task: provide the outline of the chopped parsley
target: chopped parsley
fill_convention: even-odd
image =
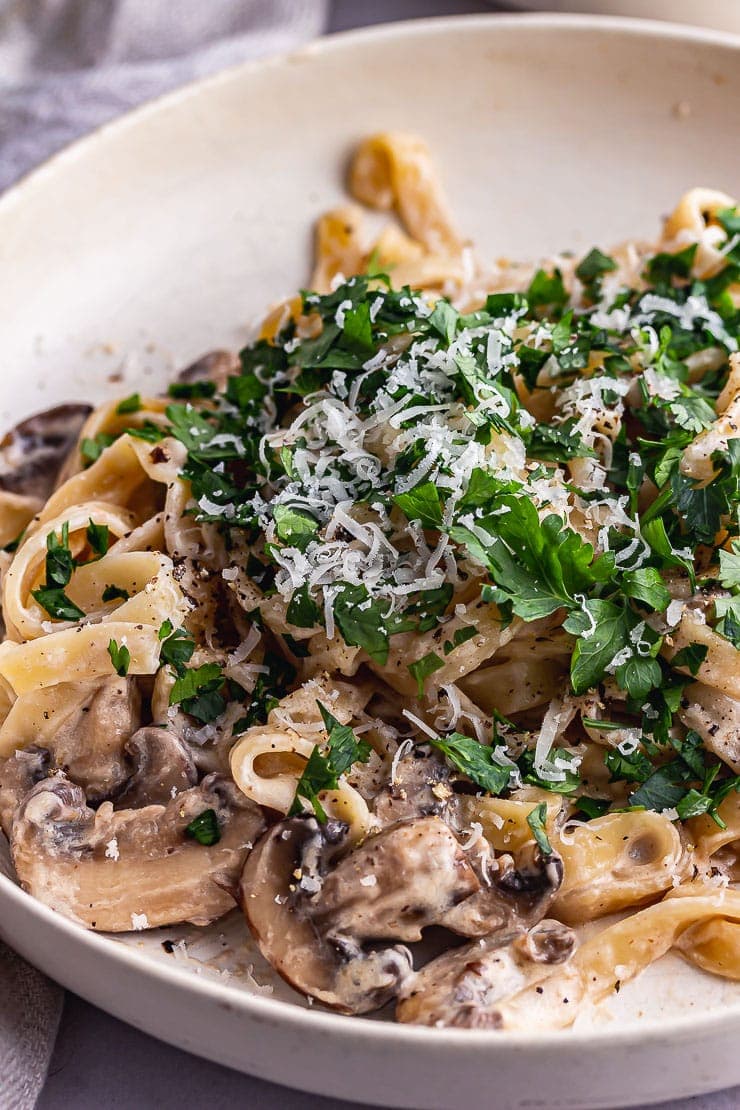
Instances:
[[[109,530],[107,525],[98,525],[91,518],[86,533],[87,541],[93,554],[99,558],[103,556],[107,553],[110,542]]]
[[[546,828],[547,808],[546,803],[542,802],[530,811],[526,819],[535,840],[543,856],[549,856],[553,854],[553,849],[548,837]]]
[[[493,795],[499,795],[507,789],[511,776],[511,768],[496,761],[494,750],[465,735],[456,732],[429,740],[431,745],[443,754],[454,768],[466,775],[481,789]]]
[[[170,692],[169,705],[180,705],[183,711],[205,724],[217,719],[224,711],[228,702],[223,692],[224,678],[221,666],[216,663],[205,663],[198,667],[184,670],[176,679]]]
[[[424,694],[425,682],[426,678],[445,665],[444,662],[435,652],[429,652],[417,661],[409,665],[408,670],[417,682],[418,695],[421,699]]]
[[[115,440],[115,436],[105,433],[100,433],[92,438],[83,438],[80,444],[80,451],[81,459],[86,467],[97,461],[105,449],[111,445]]]
[[[105,585],[102,595],[102,602],[109,602],[117,600],[125,601],[129,599],[130,595],[126,589],[113,584]]]
[[[690,643],[669,660],[677,582],[708,591],[707,619],[712,629],[740,649],[740,438],[727,440],[701,479],[693,477],[685,454],[698,434],[711,426],[740,336],[740,315],[727,291],[740,277],[740,252],[729,244],[724,268],[707,281],[693,278],[694,246],[646,259],[639,289],[617,283],[617,260],[595,247],[575,264],[578,294],[573,301],[559,269],[538,269],[525,292],[492,293],[481,308],[467,314],[374,272],[349,278],[327,294],[303,291],[299,311],[308,328],[288,318],[275,338],[248,345],[225,389],[174,386],[162,430],[183,443],[196,520],[218,526],[227,549],[249,550],[242,569],[265,604],[285,605],[279,647],[300,667],[316,632],[355,648],[356,665],[386,667],[395,637],[417,631],[431,634],[429,648],[419,660],[392,659],[414,677],[421,697],[432,675],[477,631],[484,606],[499,624],[544,622],[542,636],[558,636],[572,695],[603,694],[604,684],[617,683],[624,703],[618,715],[643,738],[631,753],[609,748],[605,760],[613,781],[629,784],[631,804],[713,814],[728,777],[710,758],[702,771],[673,748],[683,687],[704,663],[706,648]],[[480,789],[500,794],[519,781],[573,797],[582,814],[598,814],[606,800],[588,797],[578,771],[577,742],[541,756],[531,722],[516,716],[498,739],[509,764],[497,764],[490,749],[457,731],[432,741],[438,752]],[[190,668],[194,644],[171,627],[163,638],[162,661],[174,670],[176,703],[203,721],[224,708],[231,691],[216,663]],[[263,721],[290,682],[272,656],[233,732]],[[300,797],[311,804],[337,777],[330,726],[328,746],[315,748],[304,770]],[[737,212],[717,217],[729,239],[737,233]],[[47,586],[63,591],[64,555]],[[456,609],[477,606],[475,624]],[[463,617],[452,634],[444,628],[453,617]]]
[[[140,394],[137,392],[124,399],[117,405],[116,412],[119,415],[131,414],[140,411],[142,404]]]
[[[209,847],[218,843],[222,838],[217,815],[214,809],[208,808],[198,815],[186,826],[185,831],[186,837],[196,840],[200,845]]]
[[[114,669],[120,677],[125,677],[128,673],[130,662],[130,652],[128,648],[125,644],[118,645],[115,640],[111,639],[107,649]]]
[[[318,820],[324,824],[328,819],[318,796],[324,791],[337,789],[340,777],[344,774],[357,762],[367,763],[373,750],[368,742],[358,739],[350,727],[341,724],[321,703],[317,702],[327,734],[327,741],[324,753],[316,744],[310,754],[297,785],[294,799],[288,816],[294,816],[303,812],[304,807],[301,799],[310,804]]]
[[[46,540],[47,551],[45,565],[46,579],[44,585],[32,591],[32,596],[53,619],[76,621],[83,619],[86,614],[65,594],[65,588],[70,582],[76,563],[69,545],[69,525],[66,521],[62,526],[60,536],[53,532],[49,533]]]

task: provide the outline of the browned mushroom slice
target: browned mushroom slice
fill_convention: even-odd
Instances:
[[[67,456],[74,446],[85,419],[93,409],[89,405],[72,403],[45,410],[23,421],[5,435],[0,444],[0,489],[46,500],[55,487],[59,473]]]
[[[135,680],[117,677],[105,680],[92,689],[90,696],[67,718],[48,744],[55,764],[76,784],[82,787],[88,800],[96,802],[113,796],[122,788],[131,775],[131,767],[123,749],[139,725],[141,700]]]
[[[689,728],[699,733],[706,748],[728,764],[736,774],[740,773],[740,702],[727,694],[696,681],[685,688],[679,713],[680,719]]]
[[[146,726],[137,730],[125,744],[125,753],[133,761],[135,769],[123,792],[115,798],[115,807],[121,809],[156,804],[165,804],[176,795],[197,784],[198,774],[190,750],[173,729],[154,726]]]
[[[0,828],[9,837],[13,819],[18,807],[31,789],[49,773],[50,763],[50,755],[48,751],[35,746],[31,746],[25,749],[17,751],[10,757],[0,762]]]
[[[214,382],[218,390],[225,389],[228,377],[240,373],[240,360],[236,353],[224,350],[215,350],[202,356],[179,372],[176,379],[178,383],[190,384],[200,381],[209,380]]]
[[[195,788],[180,794],[166,806],[155,805],[116,812],[108,801],[95,812],[87,806],[83,791],[60,774],[39,782],[24,799],[13,820],[10,837],[13,862],[23,888],[50,907],[94,929],[113,932],[185,922],[204,926],[233,908],[234,899],[226,890],[235,888],[247,854],[265,827],[261,811],[225,778],[212,775]],[[215,844],[203,843],[187,834],[187,825],[211,809],[221,837]]]
[[[574,1020],[583,989],[580,972],[566,963],[575,949],[575,933],[557,921],[543,921],[527,936],[501,934],[470,943],[434,959],[419,972],[409,977],[400,992],[396,1013],[398,1021],[434,1026],[498,1029],[551,1029],[568,1025]]]
[[[439,923],[462,935],[476,937],[484,936],[497,930],[528,929],[543,918],[563,882],[563,862],[555,852],[545,857],[533,842],[526,844],[513,860],[509,855],[492,862],[486,841],[481,838],[482,855],[470,852],[483,881],[478,892],[446,913]]]
[[[411,969],[409,954],[401,946],[366,952],[353,941],[332,942],[322,935],[306,912],[306,892],[319,888],[325,865],[325,858],[337,837],[336,822],[322,830],[314,819],[294,818],[276,824],[252,852],[245,867],[240,887],[240,901],[251,930],[264,956],[284,979],[298,991],[344,1013],[364,1013],[381,1007],[398,993],[400,985]],[[345,826],[339,829],[339,838],[347,831]]]
[[[374,816],[385,826],[407,818],[436,815],[443,816],[453,791],[449,784],[451,773],[445,763],[434,754],[424,756],[420,752],[395,761],[392,779],[376,797],[373,807]]]
[[[394,938],[411,942],[420,940],[424,927],[444,921],[446,913],[480,890],[480,884],[465,854],[448,826],[439,817],[425,817],[399,823],[372,836],[342,859],[326,876],[319,892],[312,897],[309,911],[323,932],[332,937],[348,937],[360,940]]]

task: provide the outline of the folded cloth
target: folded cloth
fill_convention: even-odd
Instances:
[[[326,0],[176,0],[95,0],[0,0],[0,190],[68,142],[130,107],[184,83],[247,59],[292,48],[320,34],[326,22]]]
[[[63,991],[0,942],[0,1106],[5,1110],[33,1110],[45,1080],[49,1061],[55,1041],[62,1008]]]
[[[257,56],[291,49],[316,36],[325,28],[326,0],[149,0],[0,0],[0,189],[76,137],[130,107],[188,81]],[[43,1085],[61,1012],[62,991],[0,943],[0,1107],[4,1110],[31,1110]]]

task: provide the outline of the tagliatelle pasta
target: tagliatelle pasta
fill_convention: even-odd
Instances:
[[[685,193],[654,246],[636,243],[528,264],[483,264],[455,228],[427,146],[415,136],[384,132],[361,142],[350,166],[351,202],[319,219],[312,289],[273,308],[241,356],[216,351],[183,371],[163,398],[132,395],[89,412],[73,405],[33,418],[33,444],[46,460],[42,469],[23,455],[28,423],[0,444],[0,583],[5,634],[0,647],[0,817],[21,883],[37,898],[89,927],[116,931],[218,919],[236,899],[265,958],[301,993],[345,1013],[364,1013],[395,1001],[397,1020],[475,1028],[561,1028],[672,949],[704,972],[740,980],[740,667],[740,215],[731,197],[705,188]],[[363,206],[388,214],[388,224],[372,238],[365,229]],[[422,938],[430,926],[451,942],[430,959]],[[72,453],[52,453],[73,421],[77,439]],[[580,944],[578,928],[599,922]]]

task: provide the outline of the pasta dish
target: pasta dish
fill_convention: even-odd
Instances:
[[[0,817],[19,882],[33,897],[90,929],[116,933],[188,922],[204,926],[235,910],[275,971],[308,999],[350,1015],[392,1006],[398,1021],[437,1026],[527,1030],[561,1028],[672,949],[704,972],[740,980],[740,667],[740,214],[731,196],[701,187],[684,194],[658,240],[540,261],[483,263],[454,227],[426,145],[412,136],[388,133],[364,140],[349,167],[351,202],[319,219],[311,287],[270,311],[255,339],[238,354],[214,351],[180,373],[164,397],[134,394],[96,408],[70,403],[19,423],[0,443],[0,562],[3,632],[0,648]],[[390,214],[379,236],[367,232],[362,207]]]

